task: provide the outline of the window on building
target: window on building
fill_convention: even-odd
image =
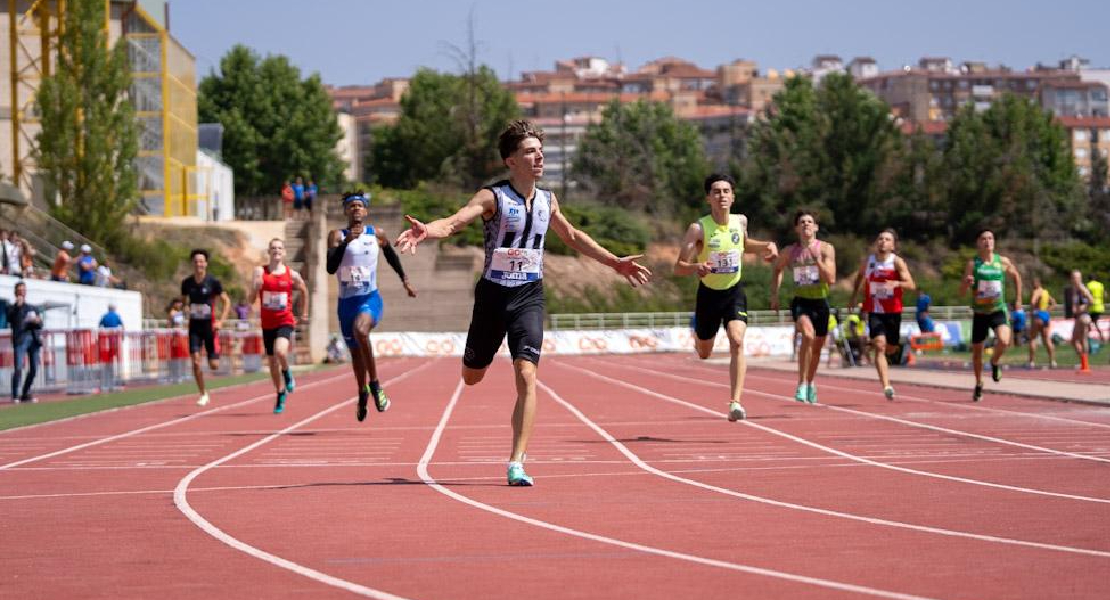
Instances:
[[[1027,79],[1025,82],[1025,86],[1026,90],[1034,90],[1037,86],[1037,80]]]
[[[1075,158],[1081,160],[1087,158],[1087,150],[1084,148],[1077,148],[1074,152]]]
[[[933,91],[937,91],[939,88],[939,82],[935,80],[931,80],[929,83],[930,90]]]
[[[1075,130],[1073,136],[1073,140],[1076,142],[1085,142],[1087,138],[1087,132],[1083,130]]]
[[[942,85],[942,89],[946,91],[950,91],[952,88],[952,82],[949,80],[945,80]]]
[[[968,80],[964,79],[960,79],[958,82],[958,88],[961,90],[967,90],[969,86],[969,84]]]
[[[1110,149],[1104,148],[1103,148],[1099,150],[1099,152],[1100,156],[1105,159],[1109,157],[1110,155]]]
[[[1079,175],[1084,177],[1088,175],[1090,170],[1086,167],[1081,167],[1083,166],[1079,167],[1078,166],[1078,171]]]

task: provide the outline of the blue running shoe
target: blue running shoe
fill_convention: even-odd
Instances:
[[[817,392],[815,384],[810,383],[807,387],[807,402],[811,404],[817,404]]]
[[[283,412],[285,404],[286,398],[286,392],[278,393],[276,403],[273,410],[274,414],[279,414]]]
[[[508,486],[514,486],[529,487],[534,485],[534,481],[532,477],[528,476],[524,471],[523,464],[519,463],[510,463],[507,473]]]
[[[804,403],[807,402],[808,388],[807,384],[801,383],[797,386],[794,398],[796,401]]]
[[[295,380],[292,374],[286,371],[285,380],[285,388],[287,393],[293,393],[295,389]]]

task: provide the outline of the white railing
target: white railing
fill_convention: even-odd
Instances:
[[[549,330],[612,329],[689,327],[693,312],[659,312],[655,313],[601,313],[549,314]],[[749,324],[754,325],[792,324],[789,306],[785,305],[779,312],[767,310],[748,311]],[[932,306],[930,310],[930,316],[937,321],[968,320],[972,319],[972,309],[967,306]],[[903,319],[916,319],[916,307],[906,306],[903,312]],[[1063,309],[1058,306],[1051,311],[1053,317],[1063,317]],[[849,314],[845,308],[839,308],[841,315]]]

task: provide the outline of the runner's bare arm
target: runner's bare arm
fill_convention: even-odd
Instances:
[[[226,291],[222,291],[218,299],[222,304],[221,315],[219,321],[215,324],[217,325],[227,319],[231,306],[230,298]]]
[[[262,266],[256,266],[254,270],[252,278],[252,290],[248,298],[249,300],[248,304],[252,304],[257,301],[260,295],[263,282],[263,277],[264,271]]]
[[[966,265],[965,269],[965,273],[960,285],[958,292],[961,296],[967,293],[974,281],[973,273],[974,265],[973,261],[969,260]]]
[[[690,224],[685,234],[679,254],[674,267],[674,274],[680,276],[695,274],[701,278],[710,272],[710,266],[706,263],[699,263],[695,262],[702,245],[702,229],[699,223]]]
[[[636,262],[643,255],[637,255],[622,257],[617,257],[594,241],[589,235],[573,226],[560,211],[556,197],[552,193],[551,200],[551,217],[550,226],[560,238],[571,248],[613,269],[624,277],[633,286],[646,283],[651,279],[651,272],[648,268]]]
[[[773,275],[771,280],[770,301],[770,309],[777,311],[779,308],[779,290],[781,286],[783,273],[789,259],[790,251],[791,247],[789,245],[778,257],[774,264]]]
[[[750,254],[755,254],[762,253],[762,257],[764,261],[769,263],[778,258],[778,251],[776,243],[772,241],[765,241],[746,238],[745,241],[744,252]]]
[[[900,257],[896,257],[895,261],[895,265],[901,281],[895,282],[896,286],[906,290],[916,290],[916,284],[912,276],[904,259]]]
[[[835,249],[832,244],[825,242],[821,242],[821,249],[818,264],[820,279],[831,286],[835,283],[836,277]]]
[[[860,295],[861,289],[865,283],[868,258],[864,257],[854,279],[852,287],[852,292],[846,308],[850,310],[854,309],[857,303],[857,299]]]
[[[476,193],[465,206],[451,216],[427,223],[423,223],[409,215],[404,215],[410,227],[399,235],[395,243],[401,253],[409,252],[415,254],[417,245],[427,239],[440,239],[448,237],[464,228],[480,216],[488,219],[494,215],[496,208],[496,199],[492,190],[484,188]]]
[[[1019,271],[1009,258],[1005,257],[1000,257],[1006,272],[1013,279],[1015,287],[1015,298],[1014,305],[1016,311],[1022,309],[1022,297],[1023,292],[1022,279]]]
[[[302,276],[296,270],[290,270],[295,292],[299,292],[301,300],[301,318],[306,320],[310,315],[310,299],[306,284]]]

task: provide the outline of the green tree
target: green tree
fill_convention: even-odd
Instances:
[[[262,57],[246,46],[236,44],[221,60],[219,73],[211,73],[201,81],[198,92],[198,114],[201,122],[218,122],[224,126],[222,157],[235,172],[236,193],[247,195],[276,194],[284,181],[300,176],[313,179],[321,185],[337,185],[342,181],[342,164],[334,148],[342,136],[331,101],[317,73],[303,79],[299,69],[291,64],[284,55]]]
[[[791,228],[790,215],[798,208],[804,206],[820,212],[822,227],[829,230],[869,232],[891,224],[891,216],[903,209],[894,206],[900,198],[893,192],[901,167],[902,136],[886,104],[856,84],[849,75],[832,74],[824,78],[819,88],[814,87],[809,78],[793,77],[775,97],[773,106],[754,125],[749,134],[747,156],[738,166],[740,204],[751,217],[780,225],[779,232],[784,234]]]
[[[493,70],[486,66],[471,66],[462,76],[422,69],[410,80],[408,88],[401,100],[401,114],[396,124],[375,128],[370,163],[374,182],[387,187],[411,189],[422,181],[437,181],[456,184],[467,189],[479,186],[504,171],[497,148],[497,137],[508,123],[521,115],[514,95],[502,87]]]
[[[1098,150],[1092,149],[1091,169],[1088,187],[1089,201],[1089,212],[1091,221],[1093,225],[1093,235],[1088,236],[1095,240],[1104,241],[1110,237],[1110,181],[1108,181],[1108,165],[1107,158]]]
[[[103,30],[105,3],[95,0],[76,0],[68,5],[59,37],[56,72],[42,81],[36,96],[42,127],[37,137],[36,160],[52,191],[57,194],[58,203],[50,208],[56,217],[87,236],[110,246],[117,244],[123,235],[124,218],[135,208],[137,201],[137,171],[134,163],[138,150],[138,129],[134,108],[127,97],[131,83],[125,41],[110,50]]]
[[[1030,100],[1007,94],[982,113],[970,106],[964,107],[951,122],[944,157],[944,166],[949,175],[948,198],[948,220],[951,230],[951,242],[971,240],[980,227],[991,227],[1001,236],[1013,235],[1035,239],[1059,239],[1091,227],[1084,214],[1082,185],[1074,165],[1066,131],[1052,116]]]
[[[573,177],[593,195],[609,204],[659,215],[678,215],[689,209],[701,207],[704,199],[702,185],[709,168],[698,132],[694,126],[678,119],[667,104],[642,100],[624,105],[614,99],[603,111],[600,122],[589,125],[580,143],[572,168]]]

